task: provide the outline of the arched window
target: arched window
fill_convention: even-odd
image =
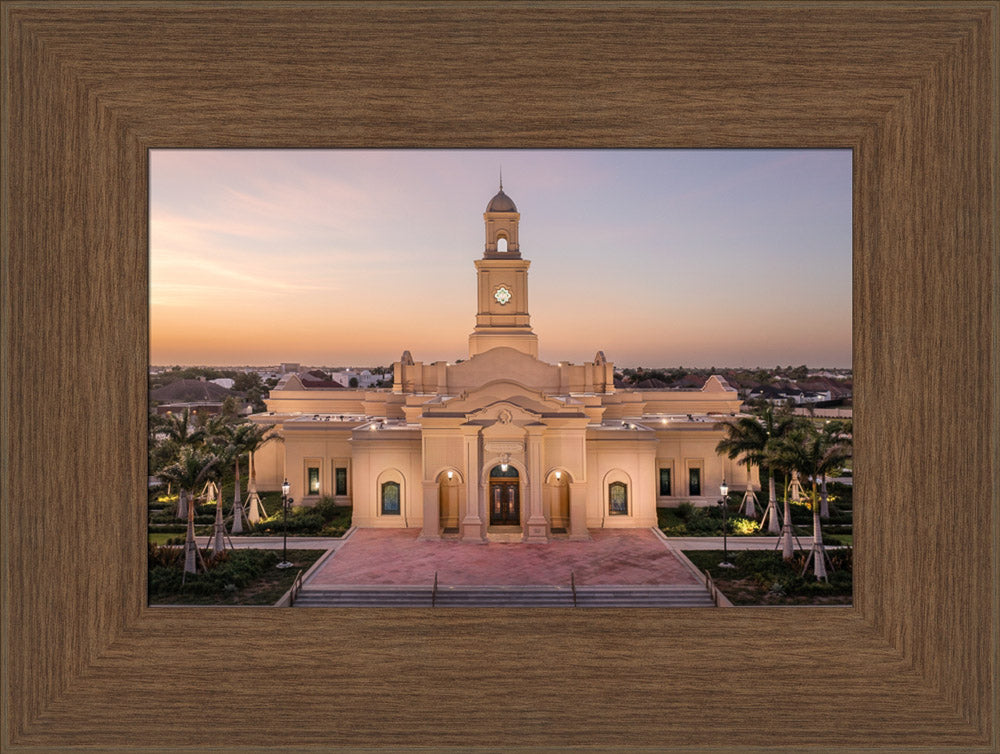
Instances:
[[[400,484],[396,481],[384,482],[381,486],[381,513],[384,515],[400,515],[401,511],[400,500]]]
[[[505,236],[500,236],[497,240],[497,251],[505,254],[508,250],[508,242]]]
[[[627,494],[627,485],[623,482],[612,482],[609,486],[609,515],[627,515],[628,511]]]
[[[518,470],[512,465],[508,465],[505,470],[501,464],[493,467],[490,473],[490,478],[519,478]]]

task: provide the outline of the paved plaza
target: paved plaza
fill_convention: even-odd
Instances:
[[[567,585],[573,573],[577,586],[600,585],[694,585],[702,583],[659,537],[649,529],[590,530],[591,541],[554,540],[543,544],[506,543],[493,542],[478,544],[445,539],[434,541],[420,540],[418,529],[357,529],[313,574],[306,584],[311,587],[328,587],[344,585],[424,585],[432,583],[436,572],[441,585],[505,586],[510,585]]]

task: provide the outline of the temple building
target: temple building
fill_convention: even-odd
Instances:
[[[531,328],[528,273],[531,262],[522,257],[518,231],[520,213],[502,186],[485,210],[485,249],[475,263],[478,306],[465,360],[456,363],[415,361],[407,350],[393,366],[393,388],[349,389],[286,373],[266,400],[267,411],[251,417],[254,422],[273,425],[284,441],[267,443],[254,457],[257,484],[263,489],[277,489],[286,478],[297,504],[311,505],[325,496],[352,507],[355,527],[417,527],[424,538],[457,537],[470,542],[504,538],[543,543],[553,536],[587,540],[589,528],[655,527],[657,506],[715,503],[723,479],[735,490],[757,482],[743,466],[714,452],[722,433],[719,423],[739,413],[741,400],[721,376],[711,376],[700,389],[670,390],[615,389],[613,366],[600,350],[588,364],[547,363],[538,359],[538,337]]]

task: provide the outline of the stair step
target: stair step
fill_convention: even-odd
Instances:
[[[294,603],[298,607],[429,607],[433,604],[437,607],[573,607],[573,590],[568,586],[457,586],[439,587],[436,596],[432,598],[432,588],[428,586],[409,586],[387,585],[363,586],[346,585],[333,587],[304,587]],[[581,607],[691,607],[714,606],[711,597],[705,587],[685,585],[653,586],[634,585],[617,586],[579,586],[576,591],[576,606]]]

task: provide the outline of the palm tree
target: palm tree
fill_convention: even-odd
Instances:
[[[246,434],[244,447],[249,455],[250,470],[248,503],[250,507],[250,523],[255,523],[267,515],[256,489],[256,473],[254,461],[255,452],[272,440],[283,441],[283,438],[269,427],[260,425],[253,425],[255,430]],[[234,519],[234,530],[237,525]]]
[[[191,448],[199,445],[205,440],[205,433],[203,429],[196,427],[188,408],[180,414],[167,414],[161,428],[166,436],[164,444],[172,447],[176,452],[172,454],[171,462],[175,462],[179,457],[179,452],[185,448]],[[177,517],[181,519],[187,518],[187,496],[181,492],[178,499]],[[162,478],[167,479],[168,483],[172,484],[171,480],[164,476],[161,469],[156,474]]]
[[[223,504],[221,492],[221,487],[223,468],[227,466],[230,459],[231,446],[227,446],[217,454],[217,463],[213,466],[210,476],[216,484],[218,491],[216,502],[216,510],[211,547],[214,556],[224,550],[224,541],[225,533]]]
[[[750,492],[751,488],[751,466],[760,466],[767,441],[766,430],[756,418],[750,417],[741,417],[733,422],[725,422],[723,426],[726,436],[718,442],[715,451],[719,454],[725,454],[731,459],[739,458],[738,465],[746,465],[747,473],[748,494],[745,498],[746,504],[745,514],[749,518],[756,518],[756,512]]]
[[[185,408],[181,414],[168,414],[163,425],[163,430],[166,434],[168,439],[172,440],[180,446],[194,446],[200,444],[205,438],[205,430],[197,426],[189,410]]]
[[[822,430],[826,451],[827,458],[820,471],[821,475],[821,497],[820,514],[821,518],[829,518],[827,483],[827,475],[841,468],[844,462],[852,456],[852,423],[849,419],[845,421],[835,420],[826,423]]]
[[[248,500],[250,504],[250,523],[255,523],[260,520],[261,514],[266,515],[256,490],[255,471],[253,464],[253,454],[273,438],[282,439],[271,431],[272,427],[248,423],[232,426],[229,440],[231,456],[235,463],[234,509],[233,533],[242,533],[244,521],[244,511],[241,496],[239,469],[239,457],[244,454],[250,454],[250,492]]]
[[[216,511],[211,546],[213,554],[217,554],[224,549],[224,507],[221,492],[221,487],[223,470],[234,457],[236,450],[232,442],[233,428],[228,418],[223,413],[209,417],[203,426],[205,437],[205,445],[210,448],[219,460],[210,476],[211,480],[217,484],[219,492],[216,499]]]
[[[792,416],[787,412],[775,412],[773,405],[765,403],[754,409],[755,417],[742,417],[735,422],[727,423],[725,428],[727,436],[716,445],[716,453],[726,453],[731,460],[743,455],[739,463],[747,466],[749,483],[750,467],[754,465],[768,470],[769,500],[762,524],[766,526],[769,533],[778,534],[778,524],[775,482],[772,468],[768,461],[771,450],[776,442],[785,434],[792,423]],[[748,508],[753,511],[752,502],[748,501]]]
[[[179,452],[177,461],[158,472],[160,476],[178,485],[180,499],[185,503],[188,524],[185,546],[185,573],[194,573],[196,569],[195,562],[196,555],[200,557],[194,537],[194,509],[193,500],[187,505],[187,496],[189,492],[193,495],[194,491],[215,470],[219,463],[219,457],[202,449],[187,447],[182,447]]]
[[[806,566],[811,558],[814,562],[814,574],[818,580],[827,580],[825,550],[823,546],[817,487],[817,481],[826,467],[834,461],[834,454],[830,452],[823,433],[819,432],[811,421],[799,423],[776,445],[773,460],[777,466],[799,477],[811,480],[810,502],[813,515],[813,544]],[[785,504],[785,520],[783,530],[783,557],[787,562],[792,556],[790,514],[786,495]]]

